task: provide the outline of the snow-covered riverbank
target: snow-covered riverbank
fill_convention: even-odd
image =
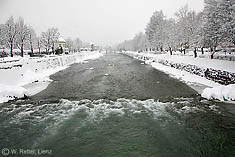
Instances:
[[[36,94],[37,93],[46,88],[50,81],[49,76],[55,73],[68,67],[72,64],[81,62],[85,60],[91,59],[95,59],[103,55],[102,53],[94,52],[82,52],[77,54],[58,56],[52,56],[31,58],[27,57],[21,58],[17,58],[9,60],[1,60],[0,63],[0,103],[9,101],[13,99]]]
[[[163,54],[141,53],[127,51],[122,53],[127,55],[140,60],[145,61],[146,64],[151,64],[155,68],[169,74],[174,77],[183,81],[198,90],[199,93],[204,97],[208,99],[217,99],[222,101],[226,100],[233,101],[235,100],[235,85],[231,84],[232,85],[221,85],[220,80],[227,82],[228,81],[223,79],[229,79],[229,83],[234,82],[235,62],[222,60],[212,60],[208,58],[195,58],[191,56],[185,56],[175,55]],[[211,73],[223,78],[216,78],[212,79],[212,76],[209,78],[205,75],[207,69],[210,69]],[[225,76],[223,75],[225,72]],[[217,77],[217,76],[213,76],[213,77]]]

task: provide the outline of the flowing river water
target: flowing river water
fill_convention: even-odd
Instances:
[[[81,94],[75,89],[67,96],[62,90],[60,96],[51,89],[60,87],[60,81],[65,84],[62,78],[74,69],[68,69],[51,77],[54,81],[47,89],[38,95],[27,100],[19,100],[0,105],[0,147],[1,149],[0,156],[12,156],[21,157],[34,156],[67,157],[124,157],[128,156],[139,157],[200,157],[204,156],[223,157],[231,157],[235,155],[235,119],[234,112],[230,112],[228,105],[232,109],[234,105],[214,102],[205,100],[195,93],[188,87],[189,96],[184,93],[185,87],[176,81],[178,88],[183,88],[182,92],[177,95],[172,96],[171,91],[166,96],[158,95],[154,96],[151,90],[144,89],[139,94],[135,92],[139,85],[131,88],[127,85],[118,90],[113,81],[111,89],[109,82],[113,76],[120,87],[123,83],[117,77],[124,77],[119,75],[114,75],[114,73],[121,74],[116,70],[110,70],[108,78],[104,72],[92,72],[82,71],[81,68],[91,70],[89,63],[71,67],[78,70],[78,66],[82,73],[77,72],[80,78],[76,81],[72,75],[66,79],[73,79],[74,83],[81,83],[85,80],[89,82],[89,78],[94,81],[94,86],[79,87]],[[104,61],[109,61],[115,56],[123,61],[130,62],[135,62],[147,72],[152,71],[151,68],[140,65],[139,62],[125,56],[113,54],[104,57],[91,63],[94,68],[99,68],[98,64],[102,64],[110,65]],[[130,73],[136,77],[140,83],[146,79],[141,80],[137,75]],[[94,79],[99,74],[101,83]],[[152,78],[162,81],[160,78]],[[171,90],[177,93],[174,89],[166,89]],[[81,96],[76,100],[77,95]],[[109,92],[101,92],[105,90]]]

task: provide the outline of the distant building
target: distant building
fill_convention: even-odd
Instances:
[[[93,49],[89,48],[83,47],[85,48],[80,48],[80,51],[91,51]]]
[[[58,39],[54,44],[54,48],[55,50],[60,49],[62,49],[63,53],[65,53],[66,46],[66,42],[64,38],[60,37]]]

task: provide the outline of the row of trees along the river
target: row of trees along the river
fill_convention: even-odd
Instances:
[[[150,20],[145,29],[145,34],[141,33],[137,34],[134,39],[125,41],[117,46],[119,49],[142,50],[149,48],[156,51],[162,51],[165,49],[169,50],[170,54],[172,54],[172,51],[179,49],[180,51],[185,53],[185,49],[190,48],[194,48],[196,52],[196,48],[201,48],[202,53],[204,53],[203,48],[210,48],[212,52],[212,57],[218,46],[227,48],[235,46],[235,0],[204,0],[205,6],[202,12],[197,13],[193,10],[190,10],[187,5],[183,7],[175,13],[175,18],[167,18],[162,11],[158,11],[154,12]]]
[[[51,52],[54,53],[54,45],[55,41],[59,38],[60,34],[58,28],[54,28],[54,27],[48,29],[44,32],[42,32],[38,37],[32,26],[28,25],[24,22],[24,18],[20,17],[15,21],[13,17],[10,17],[6,22],[5,24],[0,24],[0,46],[3,46],[10,49],[10,56],[13,57],[13,49],[18,49],[20,50],[20,54],[23,58],[24,54],[24,50],[26,49],[30,49],[33,54],[36,48],[38,50],[36,51],[40,54],[42,49],[47,53]],[[79,50],[82,45],[82,41],[78,38],[77,37],[74,41],[70,38],[69,37],[66,41],[67,46],[71,52],[72,48],[74,50]]]

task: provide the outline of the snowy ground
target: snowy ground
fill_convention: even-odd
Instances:
[[[164,54],[140,53],[128,51],[124,52],[123,53],[135,58],[142,60],[144,59],[144,60],[146,64],[150,64],[155,68],[169,74],[170,75],[185,82],[195,89],[204,97],[208,99],[217,99],[221,101],[226,101],[224,100],[233,101],[235,100],[235,85],[221,85],[213,81],[209,80],[204,77],[198,76],[191,73],[173,68],[169,66],[166,66],[160,63],[159,62],[159,61],[166,60],[173,63],[186,64],[195,65],[195,66],[203,68],[203,69],[208,68],[212,68],[218,70],[222,70],[227,71],[233,73],[235,73],[235,62],[223,60],[212,60],[209,58],[195,58],[191,56],[174,55]]]
[[[55,73],[68,67],[72,64],[82,62],[89,59],[95,59],[103,55],[102,53],[94,52],[81,52],[83,53],[78,53],[70,55],[56,56],[39,57],[31,58],[27,56],[23,58],[20,57],[6,58],[0,60],[0,103],[5,102],[18,98],[24,97],[24,95],[30,96],[35,94],[46,88],[50,81],[49,76]]]

